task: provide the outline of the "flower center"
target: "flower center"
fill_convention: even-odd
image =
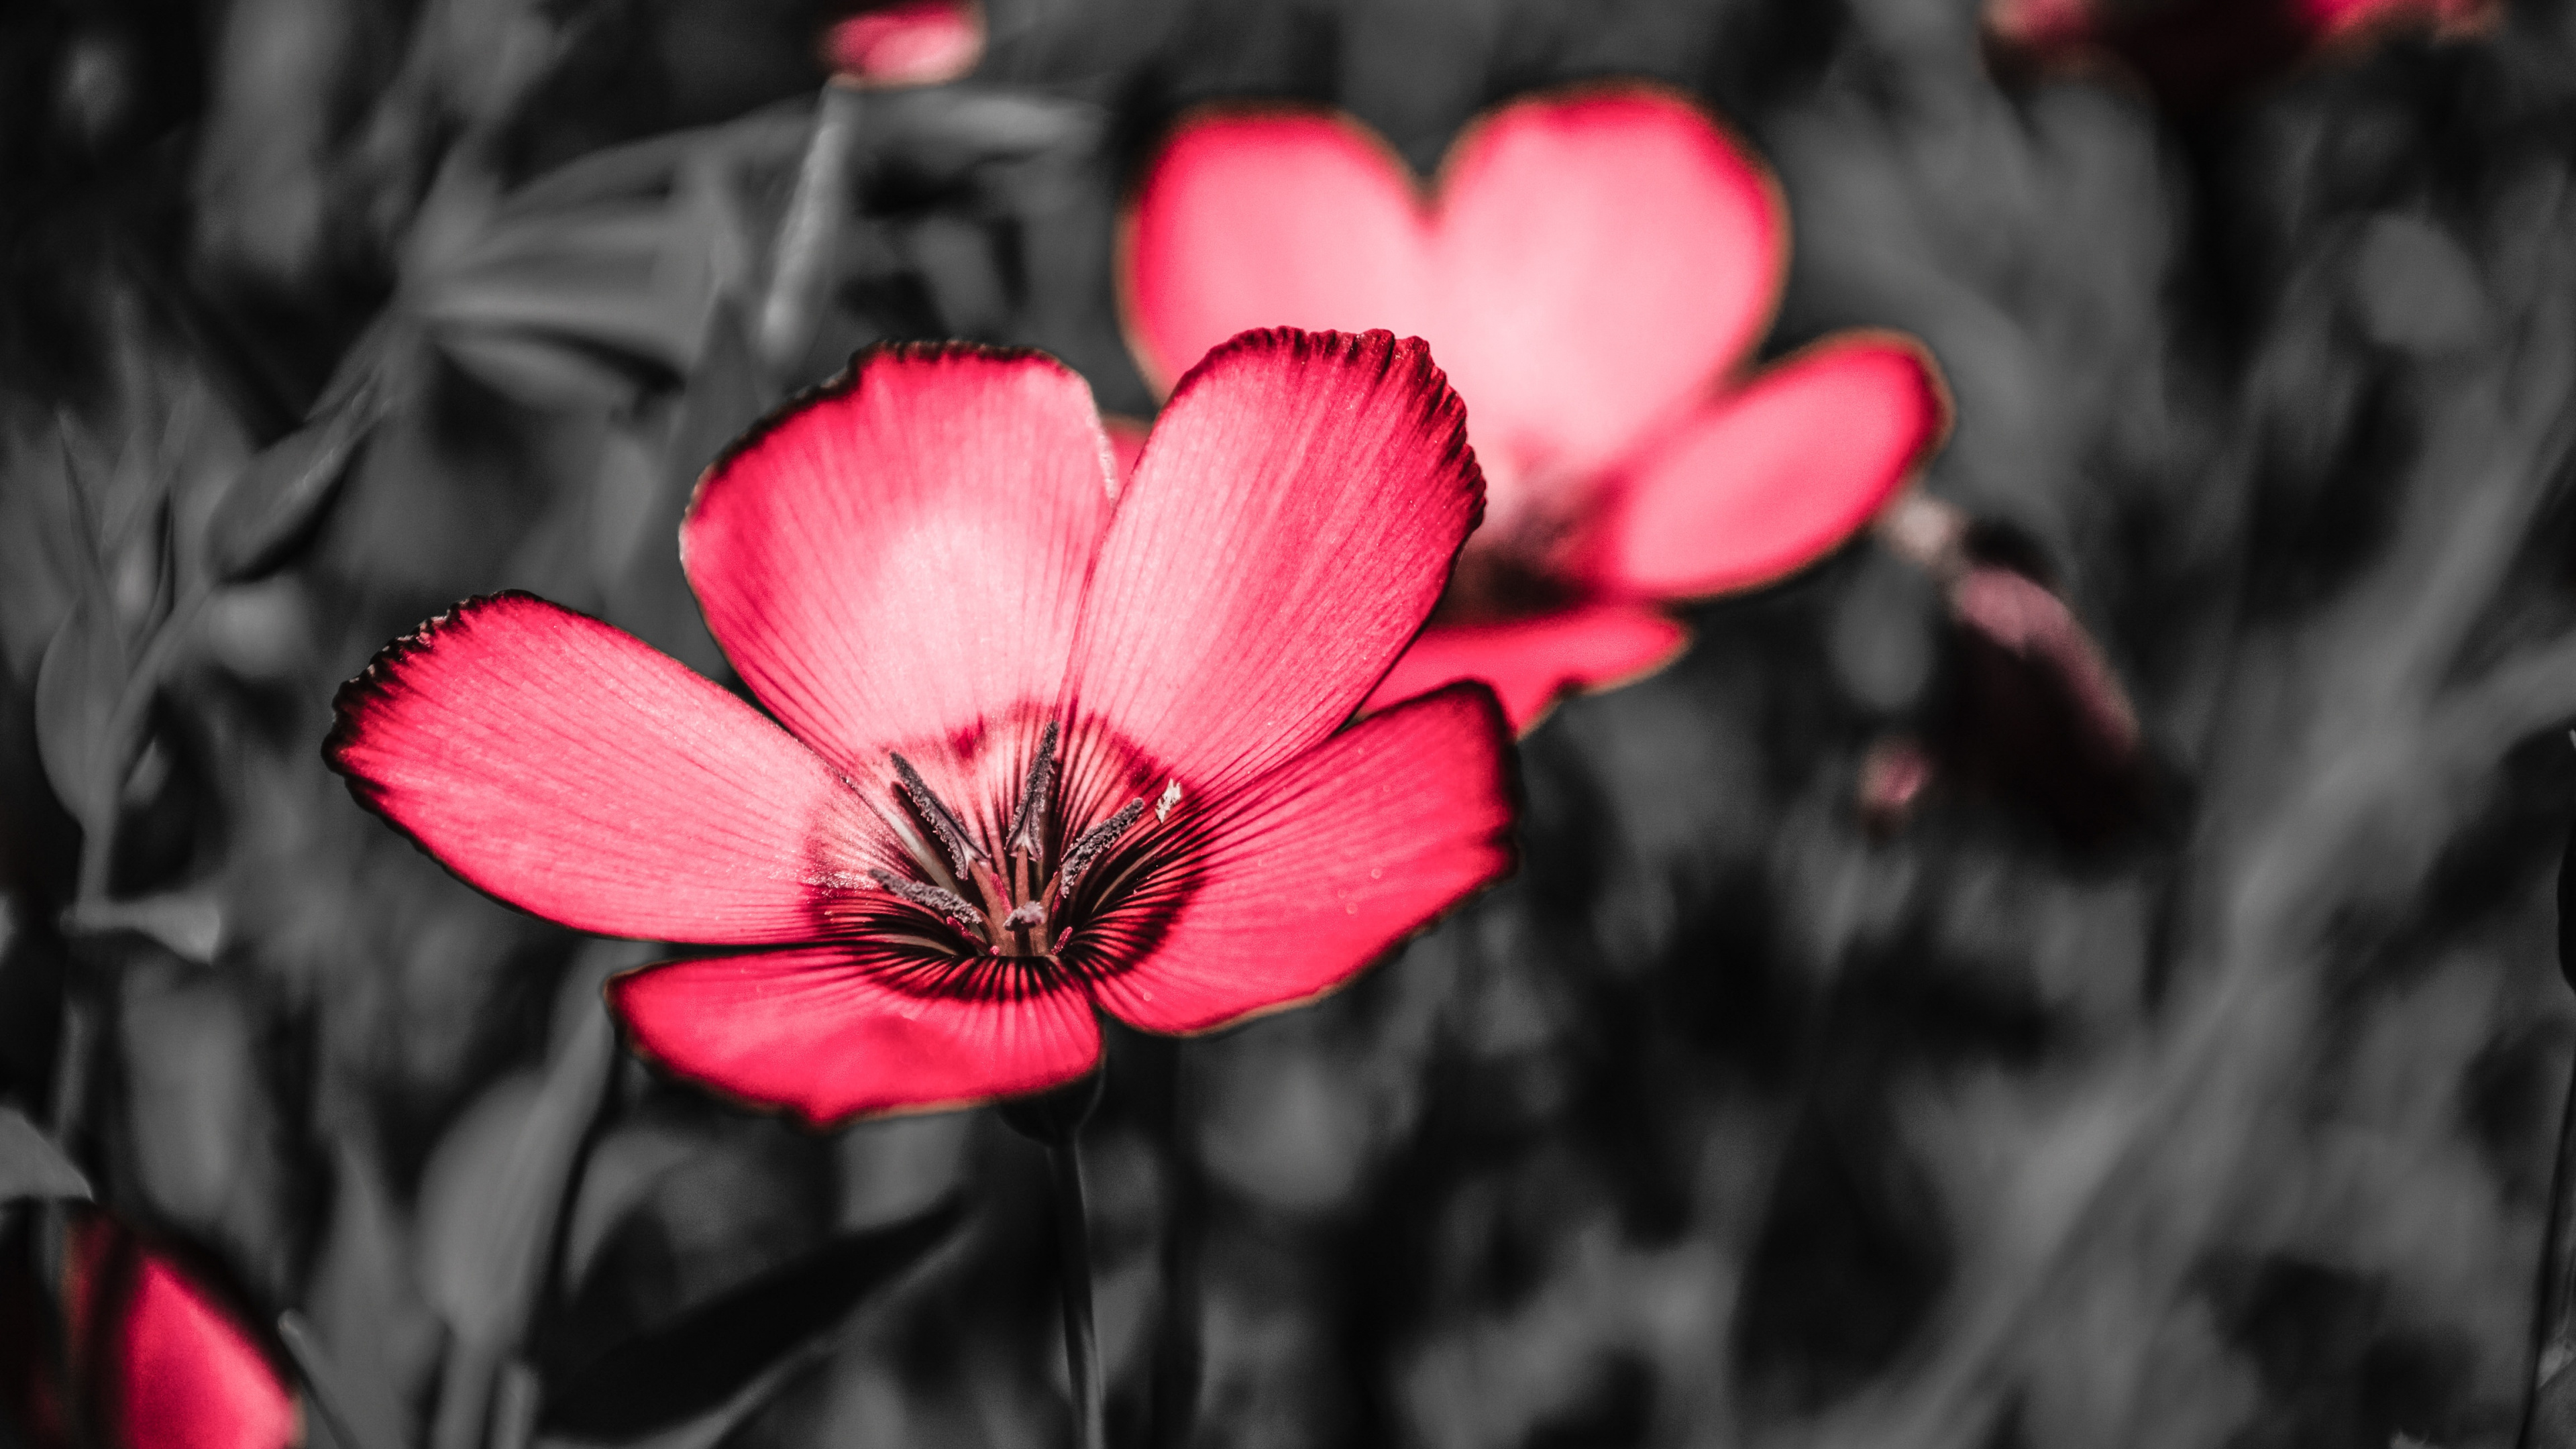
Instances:
[[[923,878],[914,880],[880,868],[868,874],[887,894],[957,927],[973,943],[1000,957],[1053,957],[1070,927],[1069,908],[1079,887],[1147,811],[1146,801],[1135,798],[1085,830],[1064,833],[1060,852],[1051,850],[1051,815],[1059,790],[1059,726],[1051,720],[1045,727],[997,854],[979,844],[961,816],[942,801],[908,760],[890,751],[902,795],[930,839],[889,819]],[[1158,819],[1168,816],[1180,793],[1173,781],[1156,806]]]

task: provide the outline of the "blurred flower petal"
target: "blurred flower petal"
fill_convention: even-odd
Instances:
[[[823,43],[827,62],[837,75],[865,84],[884,86],[937,84],[955,79],[973,70],[985,47],[982,8],[968,0],[897,0],[832,24]]]
[[[1786,244],[1785,217],[1768,171],[1698,108],[1673,92],[1624,83],[1523,100],[1495,111],[1456,143],[1426,201],[1406,168],[1373,134],[1340,117],[1295,111],[1214,116],[1183,128],[1152,166],[1131,215],[1125,274],[1133,336],[1149,379],[1168,380],[1238,329],[1283,324],[1419,334],[1473,407],[1472,438],[1496,484],[1498,511],[1518,508],[1507,492],[1534,475],[1577,476],[1613,461],[1645,428],[1689,403],[1750,350],[1770,317]]]
[[[1630,604],[1598,602],[1526,618],[1433,625],[1425,629],[1371,697],[1368,708],[1378,710],[1452,682],[1476,678],[1492,685],[1515,732],[1526,732],[1561,694],[1618,685],[1663,667],[1688,644],[1688,630],[1656,608]]]
[[[1620,486],[1604,526],[1603,582],[1614,589],[1665,598],[1718,594],[1766,583],[1809,564],[1866,524],[1938,443],[1948,427],[1950,407],[1936,373],[1918,343],[1889,333],[1835,337],[1763,372],[1744,389],[1712,402],[1647,454]]]
[[[135,1240],[117,1221],[91,1213],[73,1225],[67,1309],[84,1342],[104,1347],[110,1359],[85,1371],[118,1449],[284,1449],[299,1439],[299,1414],[293,1398],[251,1332],[172,1258]]]

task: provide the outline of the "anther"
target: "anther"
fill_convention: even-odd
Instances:
[[[1169,781],[1155,805],[1157,824],[1165,822],[1182,797],[1182,791],[1176,779]]]
[[[972,930],[983,930],[986,918],[977,908],[953,893],[938,887],[905,879],[881,869],[872,869],[869,873],[881,887],[900,898],[946,917]]]
[[[1141,799],[1130,801],[1107,820],[1085,832],[1066,852],[1059,874],[1059,898],[1069,897],[1085,873],[1144,813],[1144,803]]]
[[[937,835],[960,876],[969,875],[972,864],[989,863],[983,851],[973,843],[964,826],[929,788],[916,769],[901,754],[890,752],[889,756],[897,772],[901,788]]]
[[[1025,931],[1043,924],[1047,917],[1046,909],[1035,900],[1021,903],[1004,918],[1002,923],[1005,928],[1015,931]]]
[[[1019,803],[1006,839],[1005,851],[1033,860],[1042,855],[1047,816],[1055,775],[1055,758],[1059,733],[1057,721],[1049,720],[1027,774]]]

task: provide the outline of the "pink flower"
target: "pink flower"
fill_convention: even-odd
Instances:
[[[1983,26],[2005,59],[2056,68],[2079,67],[2107,57],[2135,72],[2168,101],[2190,107],[2223,100],[2276,76],[2317,52],[2364,43],[2370,36],[2410,28],[2447,36],[2479,32],[2494,23],[2500,8],[2493,0],[2144,0],[1987,0]]]
[[[876,86],[913,86],[945,83],[968,73],[981,59],[985,38],[981,7],[972,0],[896,0],[836,22],[826,31],[823,46],[825,61],[836,75],[852,83]]]
[[[1456,143],[1427,192],[1376,136],[1341,115],[1298,110],[1214,111],[1183,126],[1151,165],[1126,222],[1120,274],[1131,342],[1148,380],[1166,385],[1206,347],[1247,325],[1387,327],[1427,339],[1468,404],[1471,436],[1488,481],[1488,513],[1432,626],[1385,683],[1375,705],[1464,677],[1491,681],[1516,727],[1527,728],[1561,690],[1621,682],[1667,663],[1686,641],[1667,604],[1766,584],[1814,561],[1867,521],[1944,435],[1949,407],[1932,363],[1912,340],[1881,332],[1840,333],[1748,376],[1749,357],[1769,326],[1787,257],[1784,206],[1766,169],[1701,110],[1663,90],[1623,84],[1518,101],[1485,117]]]
[[[64,1281],[65,1336],[71,1353],[70,1380],[84,1400],[82,1412],[102,1443],[120,1449],[286,1449],[301,1437],[298,1405],[258,1338],[197,1276],[105,1215],[83,1210],[72,1219]],[[64,1443],[67,1437],[52,1372],[32,1359],[24,1363],[27,1424],[40,1443]]]
[[[1084,383],[1047,357],[960,347],[879,349],[753,433],[708,471],[682,527],[683,560],[710,627],[777,726],[720,688],[610,627],[523,595],[476,600],[390,647],[342,693],[328,755],[357,795],[472,885],[585,931],[760,950],[651,967],[615,980],[610,995],[639,1048],[687,1078],[815,1121],[1033,1092],[1082,1076],[1102,1050],[1095,1006],[1147,1032],[1200,1033],[1327,992],[1510,865],[1506,734],[1486,690],[1452,689],[1343,729],[1429,613],[1481,503],[1458,400],[1420,342],[1280,330],[1237,337],[1183,377],[1123,487]]]

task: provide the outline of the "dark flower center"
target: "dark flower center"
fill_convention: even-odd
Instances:
[[[1051,816],[1060,798],[1059,726],[1051,720],[1045,727],[998,849],[989,850],[901,753],[889,753],[903,798],[921,831],[897,829],[918,877],[875,868],[867,873],[885,893],[963,933],[963,942],[929,939],[921,941],[957,956],[984,953],[1007,958],[1054,958],[1072,927],[1079,892],[1150,808],[1142,798],[1132,799],[1085,829],[1056,831]],[[1158,820],[1168,817],[1180,794],[1174,781],[1154,807]],[[1126,870],[1098,898],[1112,895],[1142,860],[1125,862]]]

